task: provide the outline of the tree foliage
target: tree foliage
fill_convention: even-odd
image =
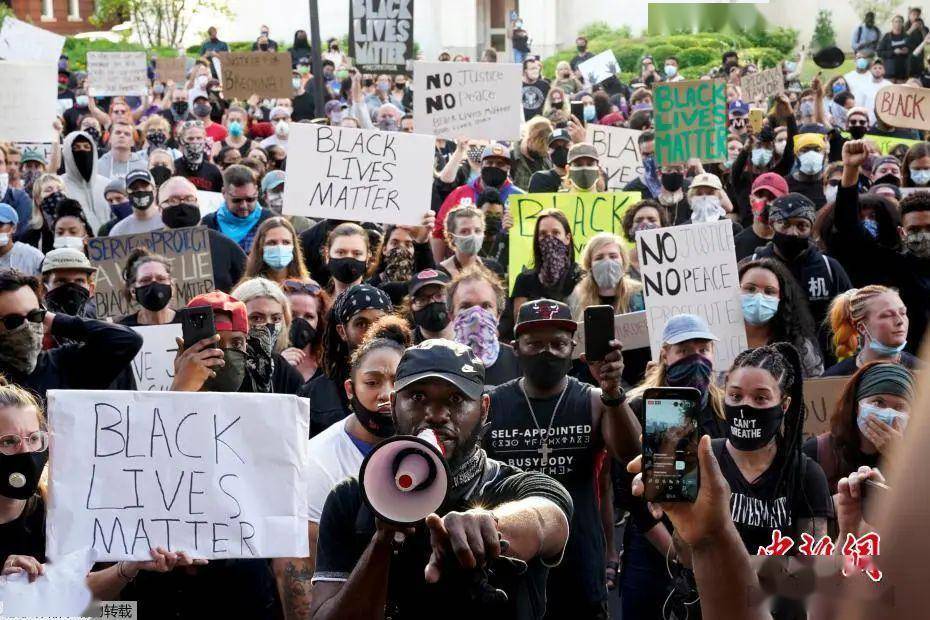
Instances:
[[[133,29],[140,42],[147,47],[165,46],[173,48],[180,47],[194,16],[204,12],[209,12],[230,15],[226,0],[98,0],[96,10],[91,19],[92,23],[100,25],[129,20],[133,25]]]
[[[858,16],[863,20],[866,13],[871,12],[875,14],[875,25],[888,24],[892,16],[897,13],[899,9],[904,3],[900,0],[850,0],[850,4]]]
[[[834,46],[836,37],[832,22],[832,13],[826,9],[822,9],[818,11],[816,19],[815,26],[811,41],[811,48],[817,50],[829,47]]]

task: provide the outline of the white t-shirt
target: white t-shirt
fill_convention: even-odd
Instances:
[[[358,475],[364,457],[345,430],[348,418],[342,422],[333,424],[309,441],[308,497],[307,497],[309,520],[319,524],[326,499],[334,487],[345,478]]]
[[[860,105],[860,94],[868,89],[868,84],[873,81],[873,77],[870,71],[866,70],[863,74],[853,70],[843,75],[843,77],[850,91],[855,97],[856,101],[856,105]]]
[[[135,213],[133,213],[115,224],[110,230],[109,235],[114,236],[132,234],[138,234],[151,232],[165,228],[161,215],[158,214],[146,220],[141,220],[137,218]],[[156,208],[151,205],[150,209]]]
[[[889,80],[883,79],[878,82],[871,80],[861,88],[860,92],[856,96],[856,105],[864,107],[869,111],[870,123],[874,124],[876,120],[874,109],[875,103],[875,99],[879,90],[884,87],[893,84]]]
[[[0,258],[0,269],[7,269],[11,268],[16,269],[28,275],[39,277],[41,274],[41,266],[44,259],[44,254],[36,248],[30,245],[16,241],[9,252]]]

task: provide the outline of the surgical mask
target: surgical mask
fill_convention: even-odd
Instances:
[[[503,169],[492,166],[486,166],[481,169],[480,175],[484,185],[489,187],[500,188],[505,182],[507,178],[507,172]]]
[[[487,368],[495,363],[499,355],[500,347],[497,316],[491,311],[480,306],[471,306],[457,314],[453,322],[453,337],[454,341],[471,348]]]
[[[677,172],[672,172],[668,173],[663,173],[661,177],[661,183],[664,189],[665,189],[669,192],[675,192],[682,188],[684,178],[684,174]]]
[[[279,137],[286,138],[289,134],[289,125],[288,121],[284,120],[280,120],[275,123],[275,132]]]
[[[200,390],[206,392],[235,392],[239,390],[244,380],[246,372],[246,353],[238,349],[227,349],[223,349],[225,365],[214,369],[215,376],[207,379]]]
[[[567,374],[571,365],[571,358],[558,356],[547,350],[540,353],[529,355],[520,355],[520,360],[526,379],[537,388],[549,388],[558,384]]]
[[[922,186],[930,184],[930,169],[916,169],[912,167],[910,170],[910,178],[913,183],[918,186]]]
[[[78,107],[87,107],[89,103],[89,97],[86,95],[76,95],[75,102]]]
[[[758,408],[746,405],[731,405],[724,402],[724,411],[728,426],[727,439],[738,450],[749,451],[761,449],[770,443],[775,437],[779,430],[785,413],[780,404],[765,408]]]
[[[414,310],[413,315],[415,324],[428,331],[434,333],[441,332],[449,324],[450,320],[449,312],[445,302],[432,302],[419,310]]]
[[[44,333],[43,323],[35,323],[27,321],[18,328],[0,333],[0,362],[26,375],[31,374],[35,368],[41,350]]]
[[[199,118],[204,118],[210,115],[211,110],[211,106],[208,104],[195,104],[193,108],[193,115]]]
[[[10,244],[11,236],[9,233],[0,233],[0,247],[5,247]]]
[[[295,90],[300,88],[301,84],[301,78],[299,77],[296,77],[292,78],[292,86]]]
[[[823,167],[823,153],[816,151],[806,151],[798,156],[800,171],[803,173],[809,175],[815,175],[821,172]]]
[[[867,425],[867,420],[869,416],[881,421],[890,426],[894,427],[894,423],[895,419],[900,419],[900,426],[897,430],[902,431],[906,428],[909,418],[909,416],[892,408],[881,408],[861,401],[858,406],[857,423],[860,431],[864,431]]]
[[[898,355],[905,348],[907,343],[906,341],[896,346],[885,345],[874,338],[866,326],[865,333],[868,339],[868,348],[877,354],[883,357],[893,357]]]
[[[930,258],[930,231],[908,232],[905,238],[905,243],[909,252],[918,257],[923,258]]]
[[[692,223],[700,223],[717,221],[727,212],[721,207],[720,197],[713,195],[698,195],[691,198],[689,202],[692,210],[691,219]]]
[[[316,328],[311,325],[307,320],[301,317],[296,317],[292,319],[289,331],[289,339],[292,346],[299,349],[303,349],[314,341],[317,333]]]
[[[395,425],[393,417],[389,412],[384,413],[367,409],[353,393],[350,403],[352,409],[361,424],[370,432],[374,435],[380,438],[386,438],[395,435]]]
[[[165,308],[170,302],[172,295],[172,285],[158,282],[152,282],[145,285],[139,286],[135,288],[135,296],[140,305],[147,310],[157,312]]]
[[[283,207],[283,192],[271,192],[265,195],[265,206],[277,214],[281,214]]]
[[[555,167],[565,167],[567,163],[568,149],[567,147],[555,147],[550,154],[550,159]]]
[[[80,316],[90,296],[88,289],[76,283],[69,282],[56,287],[48,291],[45,296],[46,305],[50,310],[71,316]]]
[[[797,63],[793,61],[786,61],[785,64],[785,69],[790,73],[794,72],[795,71],[797,67]]]
[[[591,273],[594,280],[598,287],[602,289],[615,289],[622,277],[623,273],[623,266],[620,260],[605,258],[592,263]]]
[[[389,82],[378,82],[377,85],[377,89],[382,92],[389,92],[391,86]]]
[[[162,214],[162,222],[169,228],[174,229],[188,227],[197,225],[200,221],[201,217],[199,206],[186,203],[182,203],[176,206],[170,206],[163,209]]]
[[[129,194],[130,201],[133,207],[139,210],[147,210],[154,202],[154,192],[150,191],[136,191]]]
[[[773,157],[773,152],[771,149],[759,148],[753,148],[751,154],[751,158],[753,166],[762,167],[767,166]]]
[[[484,241],[484,234],[473,234],[471,235],[453,235],[453,244],[457,250],[466,255],[474,255],[478,254]]]
[[[230,136],[235,137],[240,137],[244,134],[242,122],[237,121],[233,121],[228,124],[228,129]]]
[[[873,239],[877,239],[879,234],[879,226],[877,221],[873,219],[866,219],[861,221],[861,226],[869,236]]]
[[[868,69],[869,64],[869,60],[866,58],[856,58],[856,68],[860,71],[864,71]]]
[[[328,262],[328,266],[333,278],[344,284],[350,284],[354,282],[364,275],[367,266],[366,262],[350,257],[345,257],[341,258],[331,258]]]
[[[677,68],[675,65],[665,64],[664,67],[664,72],[667,77],[674,77],[677,73]]]
[[[83,251],[84,247],[84,240],[82,237],[66,236],[56,236],[53,245],[54,249],[69,248]]]
[[[585,105],[583,109],[583,117],[586,122],[593,122],[596,118],[596,111],[594,105]]]
[[[49,454],[47,449],[41,452],[23,452],[11,455],[0,454],[0,496],[18,500],[27,500],[35,494],[38,488],[42,472],[47,462]]]
[[[165,87],[162,83],[157,83],[153,86],[153,93],[160,96],[163,95],[165,91]]]
[[[283,269],[290,265],[293,260],[294,252],[293,246],[287,245],[266,245],[263,249],[263,258],[264,262],[274,269]]]
[[[599,168],[596,166],[590,166],[586,167],[572,167],[569,173],[570,178],[575,187],[583,191],[590,191],[594,189],[597,183],[599,176]]]
[[[845,85],[840,83],[835,83],[832,88],[832,91],[834,95],[836,95],[842,92],[846,89]]]
[[[831,185],[824,188],[824,193],[827,203],[831,203],[835,202],[838,191],[838,186]]]
[[[767,324],[776,315],[780,301],[779,297],[770,296],[759,293],[752,294],[744,293],[740,295],[743,314],[745,321],[753,325],[762,325]]]

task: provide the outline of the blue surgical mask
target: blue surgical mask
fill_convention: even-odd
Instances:
[[[753,325],[763,325],[769,322],[776,314],[779,306],[780,300],[778,297],[770,296],[759,293],[752,294],[744,293],[741,296],[741,304],[745,321]]]
[[[832,87],[832,91],[834,95],[838,94],[842,92],[846,89],[845,85],[841,83],[835,83]]]
[[[87,107],[89,102],[89,97],[86,95],[77,95],[75,99],[76,105],[79,107]]]
[[[596,118],[596,113],[594,105],[585,105],[583,109],[583,114],[585,122],[593,122]]]
[[[230,136],[237,137],[241,137],[243,134],[243,126],[241,122],[237,121],[231,121],[228,126],[228,129]]]
[[[866,327],[866,335],[868,338],[868,347],[877,354],[884,357],[893,357],[899,354],[906,347],[907,341],[905,340],[904,342],[897,346],[886,345],[873,338]]]
[[[918,186],[922,186],[930,184],[930,169],[920,169],[910,168],[910,177],[913,183]]]
[[[815,175],[821,172],[823,168],[823,161],[824,157],[822,152],[816,151],[808,151],[799,155],[799,168],[802,173],[809,175]]]
[[[857,58],[855,63],[858,70],[863,71],[867,70],[869,65],[869,60],[866,58]]]
[[[790,73],[794,72],[795,71],[797,67],[797,63],[793,61],[788,61],[786,62],[785,63],[785,69]]]
[[[760,167],[768,165],[773,157],[773,152],[771,149],[761,148],[754,148],[751,153],[752,163],[755,166]]]
[[[861,431],[865,428],[868,416],[870,415],[876,419],[881,421],[890,426],[894,426],[894,419],[900,418],[901,425],[899,430],[903,430],[907,427],[908,415],[891,408],[881,408],[864,402],[860,402],[857,417],[857,423]]]
[[[879,229],[878,222],[872,219],[866,219],[861,221],[862,227],[865,231],[871,238],[876,239],[879,233]]]
[[[282,269],[288,266],[293,260],[294,248],[290,245],[266,245],[263,249],[263,258],[264,262],[274,269]]]
[[[675,65],[665,64],[664,69],[665,75],[668,77],[672,77],[676,75],[677,71],[677,67]]]

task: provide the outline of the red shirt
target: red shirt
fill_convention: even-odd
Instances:
[[[221,124],[214,122],[205,128],[205,132],[213,141],[215,143],[221,142],[226,139],[228,132],[226,128]]]

